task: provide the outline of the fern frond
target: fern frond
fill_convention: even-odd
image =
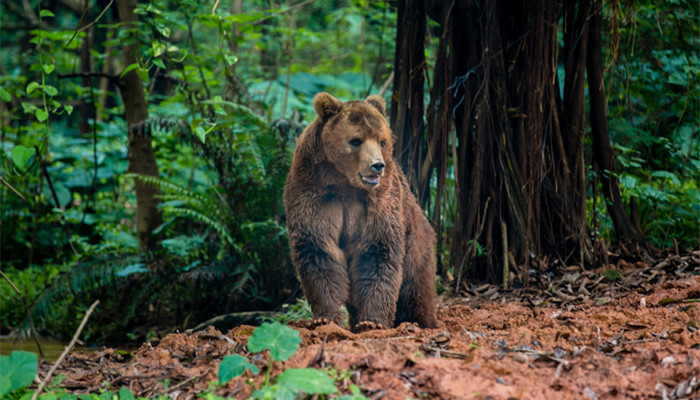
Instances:
[[[190,207],[202,213],[213,214],[219,219],[230,219],[231,217],[224,198],[219,194],[215,192],[212,194],[200,194],[163,178],[133,173],[126,174],[126,176],[157,187],[163,192],[162,198],[167,201],[181,201]]]
[[[78,296],[82,294],[96,292],[115,286],[120,278],[116,275],[128,266],[142,261],[142,257],[137,255],[130,255],[119,254],[109,257],[97,257],[85,262],[81,262],[74,265],[69,270],[54,277],[50,285],[39,296],[35,301],[31,309],[32,314],[44,319],[48,317],[54,305],[64,298],[70,295]]]
[[[229,228],[199,211],[185,208],[175,208],[170,211],[176,214],[181,214],[199,221],[205,224],[216,231],[223,240],[226,243],[232,246],[235,250],[240,252],[241,250],[240,246],[234,241],[230,234]]]

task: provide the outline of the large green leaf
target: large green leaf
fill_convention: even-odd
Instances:
[[[298,368],[294,369],[288,369],[278,376],[276,384],[290,388],[296,391],[301,391],[310,394],[329,394],[337,392],[336,388],[333,381],[326,372],[310,368]]]
[[[265,323],[255,329],[248,341],[247,348],[252,352],[260,352],[269,349],[272,359],[276,361],[284,361],[291,357],[296,351],[300,344],[301,340],[298,331],[281,324],[276,323]]]
[[[231,379],[242,375],[246,370],[250,370],[255,374],[259,373],[258,367],[248,362],[248,359],[238,354],[233,354],[223,358],[219,366],[218,376],[219,378],[219,383],[223,384]]]
[[[29,160],[35,153],[35,149],[26,147],[22,145],[16,145],[12,150],[10,155],[12,160],[17,168],[21,169],[25,169],[26,166]]]
[[[136,399],[134,395],[127,387],[124,386],[120,388],[119,395],[119,399],[122,400],[134,400]]]
[[[38,359],[36,354],[22,351],[15,351],[9,356],[0,356],[0,398],[13,391],[31,384],[37,373]]]

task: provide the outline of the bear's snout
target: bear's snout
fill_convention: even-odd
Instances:
[[[377,174],[381,174],[384,169],[385,165],[383,161],[384,160],[379,160],[377,161],[371,165],[372,170],[374,170]]]

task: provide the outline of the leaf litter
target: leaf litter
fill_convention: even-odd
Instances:
[[[309,331],[304,321],[289,324],[300,333],[301,347],[286,361],[271,361],[268,350],[254,355],[246,346],[255,326],[241,325],[224,334],[211,327],[197,333],[171,333],[158,342],[146,343],[132,353],[107,348],[91,353],[74,352],[62,363],[56,373],[65,376],[59,385],[73,393],[99,392],[106,384],[113,390],[126,386],[136,396],[151,397],[162,395],[177,399],[191,399],[208,390],[225,397],[248,398],[262,383],[269,365],[272,378],[289,369],[311,367],[327,371],[341,394],[349,394],[357,388],[369,399],[425,398],[430,399],[550,399],[573,398],[598,399],[688,399],[700,397],[700,303],[700,250],[686,255],[669,255],[662,259],[629,263],[622,260],[595,270],[564,266],[555,274],[531,274],[526,288],[504,290],[494,284],[461,289],[459,296],[442,296],[438,310],[439,329],[422,329],[407,323],[393,329],[371,331],[355,334],[337,325],[323,325]],[[219,386],[215,385],[220,360],[231,354],[243,355],[255,368]],[[39,380],[46,374],[52,365],[44,361],[39,368]]]

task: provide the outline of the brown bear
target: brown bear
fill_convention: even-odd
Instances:
[[[414,322],[426,328],[436,327],[435,310],[435,234],[410,190],[403,172],[392,157],[392,133],[386,119],[385,102],[380,96],[370,96],[364,101],[342,102],[327,93],[318,93],[313,100],[317,116],[299,137],[284,192],[287,226],[292,258],[301,282],[301,286],[313,312],[312,326],[333,322],[342,326],[341,305],[345,304],[349,314],[349,326],[354,332],[398,326],[401,322]]]

